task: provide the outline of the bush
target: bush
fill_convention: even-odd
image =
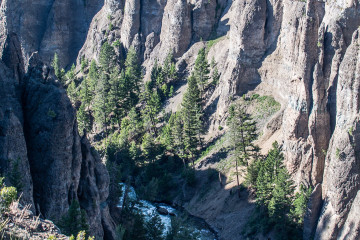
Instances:
[[[5,207],[7,210],[13,201],[14,202],[17,198],[17,191],[15,187],[3,187],[1,190],[0,194],[1,200],[3,206],[1,207]]]

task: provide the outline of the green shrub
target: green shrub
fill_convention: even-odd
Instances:
[[[0,195],[2,202],[3,203],[5,208],[8,208],[11,204],[13,202],[17,199],[17,191],[15,187],[3,187],[1,190]]]
[[[341,152],[339,148],[337,148],[336,150],[336,154],[335,152],[337,158],[340,158]]]
[[[55,112],[54,113],[54,109],[53,111],[50,107],[47,113],[48,116],[52,118],[55,118],[57,116]]]

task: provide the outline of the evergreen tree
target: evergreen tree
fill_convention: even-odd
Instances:
[[[174,89],[173,85],[171,85],[168,96],[171,97],[173,97],[174,93]]]
[[[61,71],[64,69],[61,69],[60,64],[59,58],[57,53],[55,53],[54,56],[51,66],[53,67],[55,72],[55,76],[61,81],[59,82],[63,82],[64,71]]]
[[[125,74],[126,83],[125,88],[127,90],[127,94],[129,101],[129,105],[130,109],[136,105],[139,99],[140,88],[140,84],[142,80],[142,77],[141,68],[138,62],[137,54],[134,48],[130,48],[128,52],[125,64],[126,69]]]
[[[194,75],[199,86],[200,90],[200,96],[202,99],[204,91],[209,78],[210,69],[208,68],[210,67],[208,62],[206,58],[206,52],[205,48],[201,48],[199,52],[197,58],[195,62]]]
[[[85,77],[81,84],[80,94],[81,102],[86,106],[90,106],[90,102],[91,103],[93,98],[93,94],[90,90],[89,82],[89,78],[87,77]]]
[[[99,60],[100,66],[102,70],[103,71],[107,74],[109,75],[112,71],[115,66],[116,66],[117,60],[116,54],[114,48],[106,41],[102,46],[100,51]]]
[[[128,237],[127,236],[126,240],[148,240],[147,235],[147,228],[145,227],[145,223],[144,216],[140,213],[135,213],[134,216],[134,222],[132,230]]]
[[[230,116],[228,122],[230,129],[230,139],[235,158],[235,162],[237,181],[238,188],[240,187],[239,176],[239,164],[248,166],[248,163],[251,157],[254,157],[258,151],[258,147],[253,144],[257,137],[256,130],[256,126],[248,114],[239,106],[232,105],[229,109]]]
[[[95,90],[99,76],[97,64],[96,64],[95,60],[92,60],[90,66],[88,76],[89,81],[88,84],[89,90],[93,96],[94,94],[95,96]]]
[[[200,145],[201,141],[200,135],[202,131],[202,126],[203,124],[201,119],[202,115],[201,103],[199,94],[199,90],[196,81],[195,76],[191,75],[188,81],[188,88],[183,98],[182,106],[183,122],[184,120],[183,128],[184,142],[186,154],[188,158],[192,160],[194,165],[194,161],[197,151],[197,147]]]
[[[121,181],[122,174],[121,173],[121,165],[118,165],[114,160],[114,162],[107,159],[105,164],[107,169],[109,173],[110,180],[109,187],[109,200],[111,203],[112,204],[117,204],[119,199],[121,195],[121,188],[119,184]]]
[[[172,147],[175,151],[176,154],[183,160],[184,166],[185,168],[185,152],[184,137],[183,133],[184,125],[182,114],[181,112],[177,113],[174,113],[174,121],[172,131],[172,136],[173,141],[172,142],[173,146]]]
[[[109,103],[108,94],[110,86],[108,77],[106,73],[102,72],[96,88],[97,93],[94,100],[94,106],[93,106],[95,121],[100,124],[100,126],[104,128],[105,137],[107,137],[107,129],[109,121],[109,115],[111,110],[111,106]]]
[[[77,89],[75,81],[71,81],[67,88],[67,94],[69,97],[72,103],[74,103],[78,100]]]
[[[140,150],[134,141],[132,141],[130,145],[129,151],[131,159],[135,162],[140,158],[141,152]]]
[[[75,68],[76,70],[75,64],[73,64],[70,70],[66,73],[65,78],[66,78],[66,82],[69,82],[67,83],[71,82],[76,81],[76,77]]]
[[[212,74],[212,85],[215,86],[219,83],[220,75],[219,71],[218,70],[216,66]]]
[[[270,201],[272,197],[273,188],[273,184],[276,179],[276,177],[279,173],[280,169],[283,159],[283,155],[281,152],[277,142],[273,142],[273,148],[269,151],[268,155],[265,160],[261,164],[257,180],[256,187],[257,202],[259,205],[268,206]]]
[[[172,218],[171,219],[171,224],[170,229],[166,236],[166,240],[194,240],[198,239],[198,234],[194,232],[192,228],[189,226],[187,226],[186,219],[184,220],[182,220],[176,217]]]
[[[11,171],[9,171],[9,175],[8,175],[11,185],[15,187],[18,193],[19,193],[22,191],[24,184],[23,186],[22,174],[20,170],[20,158],[16,158],[18,159],[11,161],[12,165]],[[2,185],[1,183],[0,186]]]
[[[110,89],[108,94],[110,109],[111,107],[111,112],[113,112],[115,116],[115,121],[113,121],[119,125],[120,125],[121,121],[125,114],[124,113],[123,99],[125,98],[125,94],[124,91],[125,91],[123,83],[123,73],[121,78],[119,71],[115,68],[111,71],[109,82]]]
[[[161,104],[160,96],[159,95],[157,91],[158,90],[156,90],[151,93],[150,91],[149,91],[146,97],[146,103],[145,107],[143,111],[145,121],[148,122],[148,129],[152,132],[157,136],[157,132],[156,125],[158,123],[158,119],[157,116],[160,110]]]
[[[305,185],[301,185],[300,190],[300,192],[295,193],[295,197],[292,206],[293,204],[291,211],[291,215],[295,221],[298,225],[302,226],[304,218],[304,216],[306,212],[307,206],[310,196],[312,192],[312,188],[311,187],[307,188],[303,186]]]
[[[161,221],[161,219],[154,211],[149,221],[145,223],[148,234],[148,240],[162,240],[163,238],[162,234],[164,230],[164,226]]]
[[[88,132],[90,132],[92,129],[91,121],[91,117],[89,112],[86,107],[86,103],[84,101],[80,106],[78,111],[77,112],[77,117],[78,123],[79,133],[82,133],[84,129],[85,130]]]
[[[156,146],[154,141],[154,137],[150,134],[149,133],[145,133],[141,146],[143,154],[146,160],[151,161],[153,161],[156,155]]]
[[[161,143],[165,146],[167,150],[173,150],[174,148],[174,142],[173,129],[175,125],[176,115],[176,113],[172,113],[169,120],[167,124],[163,127],[161,137]]]
[[[80,205],[78,201],[74,200],[71,204],[67,213],[62,218],[59,224],[58,224],[64,234],[69,236],[78,234],[81,231],[88,231],[89,227],[86,220],[86,213],[82,208],[81,210]]]
[[[86,56],[82,56],[81,59],[81,70],[84,74],[85,69],[88,65],[88,60],[84,57]]]
[[[129,119],[129,130],[128,135],[129,133],[129,138],[132,139],[136,138],[137,136],[141,134],[142,130],[142,122],[138,113],[135,107],[132,107],[128,115]]]
[[[293,187],[293,183],[290,178],[290,176],[287,171],[285,167],[281,167],[276,177],[274,182],[274,186],[271,194],[272,196],[268,206],[269,215],[273,222],[275,222],[278,224],[286,224],[287,220],[287,214],[289,213],[292,202],[292,196],[294,191]]]

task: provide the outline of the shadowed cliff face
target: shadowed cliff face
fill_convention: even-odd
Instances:
[[[119,40],[126,49],[133,45],[141,57],[147,78],[156,59],[163,61],[169,51],[173,49],[181,75],[186,77],[193,67],[198,50],[205,45],[201,40],[218,40],[208,51],[208,61],[214,58],[221,73],[220,83],[207,99],[205,106],[209,120],[209,138],[216,135],[218,127],[225,124],[228,106],[232,98],[252,90],[261,94],[273,95],[282,105],[282,113],[276,116],[277,127],[260,140],[266,146],[270,140],[281,142],[286,159],[286,165],[296,183],[314,187],[304,226],[304,240],[314,235],[316,239],[359,239],[359,218],[354,214],[359,208],[359,176],[358,141],[359,104],[358,97],[359,46],[360,4],[354,0],[315,1],[261,0],[210,0],[135,0],[83,1],[36,1],[26,2],[2,0],[0,19],[0,55],[10,69],[0,66],[2,82],[10,91],[1,92],[0,131],[0,143],[8,150],[0,152],[2,168],[9,167],[5,160],[19,157],[23,163],[24,178],[34,181],[34,186],[28,185],[26,199],[40,205],[38,210],[45,214],[57,214],[68,207],[69,198],[79,198],[89,213],[93,210],[98,213],[101,209],[91,209],[86,199],[93,195],[100,204],[106,194],[106,176],[103,183],[97,186],[98,191],[89,191],[96,187],[91,181],[85,184],[82,180],[87,176],[95,176],[101,170],[92,170],[88,161],[98,161],[96,156],[92,156],[77,135],[74,113],[63,91],[45,81],[43,76],[48,70],[29,70],[23,89],[20,85],[28,60],[33,51],[38,51],[47,63],[57,50],[65,67],[77,58],[97,59],[103,42]],[[40,198],[52,186],[58,178],[65,182],[55,187],[64,197],[58,198],[49,190],[49,200]],[[166,109],[176,111],[184,91],[181,87]],[[19,45],[23,51],[24,59],[6,53],[11,46],[17,50]],[[49,176],[49,182],[40,187],[38,176]],[[8,45],[14,31],[19,36],[18,43]],[[18,89],[25,92],[23,104],[18,102]],[[64,209],[56,210],[50,205],[54,199]],[[54,108],[56,118],[46,117],[49,108]],[[20,139],[16,144],[10,144],[15,138]],[[57,173],[62,168],[66,169],[63,174]],[[94,216],[94,224],[100,220]],[[101,215],[107,219],[105,210]],[[193,214],[202,214],[192,209]],[[17,73],[13,78],[11,71]]]
[[[57,222],[66,213],[72,201],[77,200],[86,211],[91,234],[99,238],[114,239],[114,224],[110,216],[106,201],[108,195],[109,175],[99,156],[93,151],[86,137],[80,138],[77,128],[75,111],[64,90],[59,83],[55,81],[51,69],[40,61],[38,54],[34,53],[30,58],[26,74],[18,73],[16,67],[10,69],[0,62],[1,78],[1,86],[0,127],[1,133],[0,142],[1,170],[6,176],[12,170],[14,159],[20,161],[20,167],[23,196],[22,201],[26,204],[31,204],[31,210],[44,217]],[[16,43],[10,42],[3,55],[5,59],[15,59],[21,51],[15,47]],[[22,62],[7,61],[5,65],[14,66]],[[16,34],[12,38],[16,40]],[[15,76],[19,77],[17,81]]]

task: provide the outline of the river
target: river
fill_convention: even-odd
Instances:
[[[120,197],[118,207],[121,208],[124,200],[125,192],[127,192],[127,200],[131,201],[135,203],[135,208],[137,209],[144,215],[145,221],[149,220],[154,213],[159,216],[164,227],[163,235],[165,236],[171,228],[171,219],[175,216],[181,218],[187,218],[186,222],[191,226],[198,237],[196,238],[199,240],[217,240],[216,234],[208,227],[204,220],[190,216],[186,211],[179,208],[175,208],[167,204],[163,203],[156,203],[144,200],[138,199],[136,192],[134,188],[130,186],[127,187],[124,183],[120,183],[121,188],[122,192],[122,196]],[[160,207],[163,211],[165,208],[168,214],[160,214],[158,210]]]

